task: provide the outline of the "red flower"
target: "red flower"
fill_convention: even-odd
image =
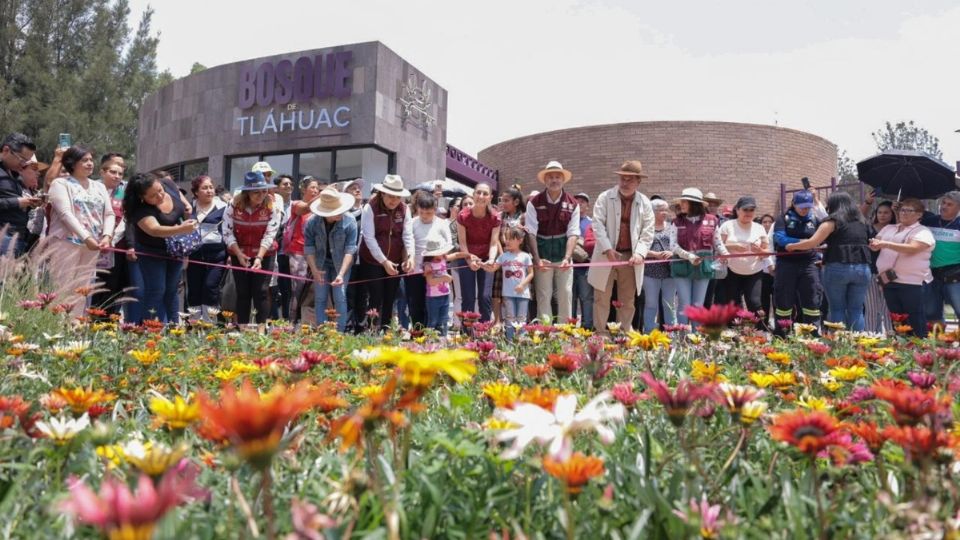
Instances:
[[[678,427],[684,423],[687,413],[696,402],[712,398],[716,395],[716,387],[712,384],[695,384],[688,379],[680,380],[674,392],[663,382],[657,379],[650,373],[644,373],[640,376],[666,410],[668,417],[673,424]]]
[[[579,369],[581,364],[579,356],[569,353],[564,353],[562,354],[548,354],[547,356],[549,365],[559,374],[569,374],[574,372]]]
[[[688,306],[685,310],[685,314],[689,320],[699,324],[702,328],[703,332],[713,339],[718,338],[723,329],[727,327],[737,316],[740,308],[732,303],[723,305],[713,304],[710,308],[706,308],[699,306]]]
[[[890,313],[890,317],[892,322],[897,323],[903,323],[909,321],[909,314],[899,313]]]
[[[872,422],[859,422],[843,424],[843,429],[863,440],[867,446],[874,454],[878,453],[888,438],[883,432],[879,430],[876,424]]]
[[[814,456],[829,446],[833,444],[839,429],[839,423],[836,418],[823,411],[816,411],[795,410],[777,415],[769,429],[772,439],[788,443],[807,455]]]
[[[874,455],[863,442],[854,442],[849,433],[838,432],[829,446],[825,449],[818,453],[818,457],[830,459],[833,465],[838,466],[851,465],[871,461]]]

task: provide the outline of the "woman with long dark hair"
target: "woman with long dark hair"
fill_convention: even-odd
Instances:
[[[525,205],[522,192],[516,187],[511,187],[500,194],[498,206],[501,218],[500,233],[500,252],[502,253],[506,244],[505,232],[512,228],[518,227],[522,228],[525,214]],[[493,319],[496,323],[501,321],[502,292],[503,272],[502,268],[498,268],[493,274],[492,293],[492,309]]]
[[[466,311],[479,311],[481,321],[489,321],[491,317],[491,300],[493,283],[492,276],[481,266],[494,264],[501,245],[499,240],[501,220],[500,215],[492,206],[492,191],[489,185],[482,183],[476,186],[473,196],[475,203],[471,209],[462,209],[457,217],[458,238],[461,249],[471,255],[466,266],[459,269],[459,278],[463,295],[462,309]]]
[[[187,208],[175,186],[150,174],[139,174],[129,181],[124,197],[123,206],[125,216],[130,227],[134,227],[134,237],[137,260],[130,265],[136,265],[144,284],[142,318],[158,320],[162,322],[178,322],[180,309],[179,305],[178,286],[183,268],[183,261],[168,257],[165,238],[189,233],[198,227],[197,221],[187,218]],[[137,324],[142,321],[129,321]]]
[[[865,330],[874,333],[884,333],[892,331],[893,327],[883,290],[878,281],[874,278],[868,286],[865,304]],[[892,201],[884,200],[879,203],[873,213],[872,223],[874,232],[878,234],[885,226],[898,224]],[[876,262],[880,252],[875,250],[872,254],[873,261],[871,267],[873,275],[877,275]]]
[[[84,147],[72,146],[64,152],[61,161],[63,169],[70,175],[66,178],[58,178],[50,186],[49,195],[52,208],[48,232],[54,243],[55,260],[50,265],[54,291],[59,290],[62,296],[73,295],[73,289],[88,285],[94,280],[97,260],[101,250],[110,247],[115,221],[109,195],[102,183],[93,181],[90,177],[94,169],[94,162],[91,152]],[[73,302],[73,315],[78,316],[84,313],[87,299],[83,298]]]
[[[209,264],[189,264],[187,270],[187,302],[189,307],[199,308],[201,319],[206,320],[211,317],[211,313],[218,313],[220,306],[220,295],[224,269],[211,264],[223,265],[226,261],[227,253],[222,234],[222,222],[227,204],[216,196],[216,189],[211,178],[206,175],[200,175],[191,181],[191,191],[194,197],[194,206],[200,230],[202,244],[198,250],[189,256],[189,260],[196,263],[211,263]]]
[[[844,192],[835,192],[827,199],[827,216],[810,238],[786,246],[787,251],[800,251],[812,249],[826,241],[827,245],[824,256],[823,283],[829,304],[828,320],[832,322],[843,322],[849,330],[860,331],[864,330],[864,305],[868,286],[871,280],[871,265],[872,259],[868,243],[875,235],[873,227],[867,223],[851,196]]]
[[[256,323],[265,323],[269,315],[269,302],[268,291],[270,275],[248,270],[272,270],[272,256],[277,250],[276,236],[279,229],[283,210],[268,190],[271,186],[260,172],[248,172],[244,178],[244,185],[228,209],[224,211],[223,230],[224,240],[233,265],[241,267],[232,270],[236,291],[236,319],[239,324],[249,324],[251,315],[251,300],[256,311],[255,317]]]

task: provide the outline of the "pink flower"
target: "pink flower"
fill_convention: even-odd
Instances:
[[[792,325],[793,323],[791,319],[777,319],[776,323],[779,328],[784,329],[788,329],[793,326]]]
[[[829,345],[815,341],[807,342],[807,349],[815,355],[822,356],[830,352],[831,348]]]
[[[828,457],[835,466],[853,465],[874,460],[874,456],[863,442],[853,442],[851,435],[845,432],[836,432],[832,438],[831,443],[823,450],[818,453],[816,457],[827,459]]]
[[[294,496],[291,502],[291,517],[294,533],[288,536],[287,539],[302,540],[322,540],[326,537],[320,530],[336,527],[336,523],[331,517],[320,513],[315,505],[302,501]]]
[[[685,523],[692,524],[699,524],[699,531],[702,538],[715,538],[719,537],[719,530],[722,524],[719,518],[721,509],[721,505],[710,505],[706,497],[705,493],[699,502],[692,498],[689,503],[690,509],[686,512],[679,510],[675,510],[674,514],[681,518]]]
[[[931,388],[937,381],[935,376],[928,372],[921,371],[919,372],[908,372],[907,377],[913,386],[925,390]]]
[[[633,382],[622,382],[614,385],[611,392],[614,399],[621,403],[626,407],[632,407],[639,401],[644,398],[643,394],[637,394],[633,389]]]
[[[110,536],[124,529],[139,533],[138,537],[150,537],[155,524],[171,509],[190,500],[206,497],[207,493],[195,484],[199,469],[187,460],[182,460],[177,466],[167,471],[157,485],[145,474],[140,475],[135,492],[131,492],[126,483],[116,477],[108,476],[102,481],[99,494],[73,476],[69,481],[70,498],[61,504],[61,510],[75,516],[80,522],[96,526]]]
[[[684,422],[687,414],[694,404],[703,400],[714,398],[716,394],[716,387],[712,384],[698,384],[686,379],[680,380],[674,392],[663,382],[656,379],[650,372],[641,374],[641,378],[664,407],[671,422],[677,427],[681,426]]]
[[[36,309],[40,309],[44,307],[44,305],[42,302],[35,300],[22,300],[17,303],[17,306],[23,309],[27,310]]]
[[[301,355],[295,359],[285,361],[283,365],[286,369],[292,373],[304,373],[310,370],[313,365],[309,362]]]
[[[921,353],[916,351],[913,355],[913,357],[918,366],[925,368],[929,368],[933,365],[935,358],[933,353],[929,351]]]
[[[688,306],[684,312],[689,320],[699,324],[703,333],[707,335],[710,339],[718,339],[721,333],[738,315],[739,307],[732,303],[722,305],[714,304],[707,308],[699,306]]]

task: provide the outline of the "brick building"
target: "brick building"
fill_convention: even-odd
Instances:
[[[614,172],[623,160],[639,158],[650,177],[644,180],[641,191],[648,195],[659,194],[668,199],[678,196],[684,187],[697,187],[706,192],[713,191],[731,205],[739,195],[750,194],[756,196],[759,204],[758,214],[780,212],[780,183],[791,189],[800,188],[800,178],[807,175],[816,186],[830,185],[830,178],[836,175],[837,150],[834,144],[818,136],[795,130],[772,126],[723,122],[668,121],[628,123],[591,126],[541,133],[505,141],[482,150],[477,157],[484,164],[499,171],[500,185],[505,186],[519,181],[526,193],[540,185],[536,179],[536,172],[550,160],[556,159],[575,174],[568,191],[589,193],[592,198],[616,183]]]

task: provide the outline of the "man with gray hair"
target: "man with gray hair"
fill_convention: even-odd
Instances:
[[[936,242],[930,261],[931,270],[934,278],[925,289],[927,296],[925,300],[927,320],[931,323],[944,323],[944,302],[950,302],[956,316],[960,317],[960,191],[953,190],[947,193],[940,199],[939,214],[925,212],[920,223],[930,229]]]

